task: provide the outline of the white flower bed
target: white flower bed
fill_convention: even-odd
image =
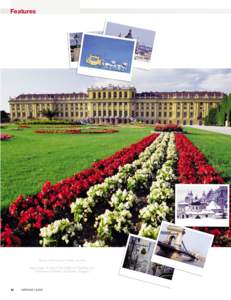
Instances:
[[[157,172],[156,179],[152,184],[150,189],[150,193],[147,198],[149,205],[148,205],[140,211],[140,219],[142,223],[139,235],[152,238],[156,238],[162,220],[165,220],[167,216],[171,215],[172,211],[172,205],[168,206],[168,203],[173,203],[174,195],[174,184],[173,184],[176,180],[176,174],[175,176],[174,166],[177,160],[177,153],[175,145],[175,137],[173,133],[171,133],[167,149],[167,160]]]
[[[112,241],[114,236],[118,234],[128,234],[132,227],[132,217],[131,210],[138,201],[136,194],[142,190],[147,191],[152,183],[148,197],[148,205],[139,211],[139,215],[141,226],[139,233],[141,235],[154,238],[158,232],[158,227],[161,221],[167,217],[171,212],[171,208],[167,205],[174,195],[172,184],[176,179],[173,168],[177,158],[174,135],[169,133],[163,133],[148,147],[140,154],[138,159],[131,164],[127,164],[120,168],[116,175],[106,178],[103,183],[95,185],[88,190],[86,198],[78,198],[75,202],[71,204],[71,212],[73,215],[73,222],[67,221],[59,220],[40,230],[41,242],[42,246],[49,246],[53,243],[58,244],[63,241],[67,244],[73,241],[73,234],[77,234],[82,229],[81,224],[83,225],[88,222],[90,215],[94,214],[94,207],[99,203],[110,205],[110,210],[106,209],[104,213],[95,218],[94,226],[97,233],[97,239],[94,243],[85,242],[83,246],[97,247],[106,246],[107,242]],[[55,233],[50,229],[56,228]],[[60,226],[56,225],[60,222]]]

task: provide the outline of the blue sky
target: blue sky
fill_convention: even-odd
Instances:
[[[86,63],[86,59],[91,55],[96,55],[107,61],[115,60],[117,64],[128,63],[128,68],[127,72],[130,73],[131,65],[133,56],[134,46],[134,42],[130,40],[117,39],[109,38],[101,36],[96,36],[85,34],[82,47],[82,53],[80,62],[80,66],[87,67],[90,66]]]
[[[153,47],[153,44],[155,36],[155,32],[150,30],[142,29],[136,27],[124,25],[119,24],[111,22],[108,22],[107,25],[105,35],[119,36],[121,33],[123,38],[128,33],[129,29],[132,29],[132,34],[134,39],[138,39],[140,43],[141,44],[146,46]]]
[[[193,252],[197,252],[203,256],[207,257],[206,256],[208,252],[210,243],[211,243],[211,236],[210,236],[203,234],[197,232],[199,231],[195,231],[187,230],[186,228],[186,232],[183,237],[183,241],[185,245],[188,250]],[[161,231],[167,231],[167,228],[168,224],[164,223],[163,222],[161,229]],[[161,241],[165,241],[166,237],[166,235],[164,235],[160,234],[159,240]]]
[[[231,69],[155,69],[148,71],[134,68],[132,81],[127,83],[123,81],[111,80],[88,76],[78,75],[76,69],[1,69],[0,74],[0,90],[1,108],[9,112],[9,107],[8,103],[9,97],[14,97],[24,93],[57,93],[86,92],[87,88],[91,86],[99,86],[111,84],[120,85],[130,85],[135,86],[138,92],[145,91],[194,91],[196,90],[201,91],[205,90],[212,91],[222,91],[227,93],[231,93]]]

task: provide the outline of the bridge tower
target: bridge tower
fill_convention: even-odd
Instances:
[[[166,243],[178,249],[180,249],[182,244],[183,235],[185,234],[185,229],[172,225],[169,225],[167,228],[168,233],[166,239]]]

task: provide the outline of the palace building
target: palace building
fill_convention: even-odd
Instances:
[[[210,108],[214,108],[223,101],[224,93],[220,92],[161,92],[144,92],[138,93],[134,87],[122,87],[110,85],[106,87],[94,87],[88,88],[87,93],[40,94],[22,94],[9,100],[11,120],[43,119],[42,111],[48,109],[57,111],[57,115],[54,119],[77,121],[84,120],[96,124],[109,124],[129,123],[135,121],[140,121],[147,124],[153,124],[158,123],[165,124],[172,123],[184,125],[202,125],[204,119],[208,114]]]

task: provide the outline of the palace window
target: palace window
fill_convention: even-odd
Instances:
[[[176,116],[179,117],[180,117],[180,112],[177,112]]]
[[[111,110],[108,110],[108,115],[110,118],[111,114]]]
[[[127,104],[127,102],[124,102],[125,107]]]
[[[127,117],[127,111],[124,111],[124,117]]]
[[[143,111],[142,113],[141,111],[141,117],[145,116],[144,115]]]
[[[117,116],[117,112],[118,111],[114,110],[114,116]]]
[[[96,98],[96,94],[97,93],[93,92],[93,98]]]
[[[122,111],[120,109],[119,113],[119,117],[122,117]]]
[[[106,116],[106,110],[103,110],[103,116]]]
[[[183,115],[183,117],[187,117],[187,112],[184,112]]]
[[[103,92],[103,97],[105,100],[106,96],[106,92]]]
[[[152,111],[151,116],[154,117],[154,112],[153,113]]]
[[[186,125],[186,120],[183,120],[183,125]]]
[[[116,98],[117,97],[117,93],[115,91],[113,94],[114,98]]]
[[[98,98],[101,98],[101,94],[102,93],[98,92]]]
[[[80,112],[80,117],[83,117],[83,112]]]
[[[190,117],[193,117],[193,112],[190,112]]]
[[[122,98],[122,92],[119,92],[119,98]]]
[[[159,111],[159,117],[163,116],[162,115],[161,111],[160,113]]]
[[[119,106],[122,106],[122,102],[119,102]]]
[[[101,116],[101,110],[98,111],[98,116],[102,117]]]
[[[164,112],[164,117],[167,117],[167,112]]]
[[[93,117],[96,117],[96,111],[94,109],[93,113]]]
[[[128,96],[127,92],[124,92],[124,97],[127,98]]]
[[[111,92],[108,92],[108,98],[111,98]]]
[[[146,117],[149,117],[149,112],[146,112]]]
[[[169,112],[169,117],[172,117],[172,112]]]

